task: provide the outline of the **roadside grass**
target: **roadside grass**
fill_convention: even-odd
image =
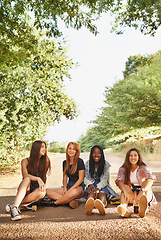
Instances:
[[[110,148],[110,150],[108,150],[110,153],[121,157],[125,157],[126,154],[129,149],[134,147],[138,149],[143,157],[143,159],[146,159],[148,161],[161,161],[161,139],[159,140],[154,140],[152,143],[148,144],[144,144],[141,142],[131,142],[115,145]]]

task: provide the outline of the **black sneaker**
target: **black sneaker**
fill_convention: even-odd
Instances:
[[[14,206],[10,209],[11,213],[11,220],[16,221],[16,220],[20,220],[21,218],[20,213],[19,215],[20,212],[16,206]]]
[[[52,200],[52,199],[45,196],[41,201],[40,204],[42,206],[55,207],[57,206],[55,203],[56,200]]]

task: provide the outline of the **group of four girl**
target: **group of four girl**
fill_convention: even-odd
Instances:
[[[35,141],[32,145],[29,158],[23,159],[21,163],[22,175],[23,179],[18,188],[17,194],[13,203],[6,206],[6,211],[11,213],[11,220],[17,220],[21,219],[19,208],[20,204],[28,202],[37,201],[44,198],[46,196],[54,200],[52,202],[54,207],[61,205],[69,204],[72,209],[79,205],[79,199],[83,197],[87,199],[85,207],[86,207],[86,214],[91,215],[94,207],[98,209],[100,214],[104,215],[107,204],[107,199],[109,198],[118,197],[118,195],[112,188],[109,183],[109,170],[110,164],[105,159],[103,151],[101,147],[96,145],[91,149],[89,159],[84,166],[84,162],[80,157],[80,148],[78,143],[72,142],[69,143],[66,150],[66,160],[63,161],[63,186],[59,188],[46,188],[45,184],[46,182],[46,175],[51,169],[50,161],[47,155],[47,147],[45,141]],[[125,158],[124,164],[120,167],[116,181],[117,185],[121,191],[121,197],[120,199],[121,203],[117,208],[119,215],[123,217],[128,217],[132,214],[128,210],[128,203],[133,203],[134,197],[134,191],[137,191],[137,200],[140,206],[139,215],[144,218],[148,207],[148,204],[157,202],[151,188],[154,181],[155,177],[147,167],[143,161],[139,152],[137,149],[133,148],[128,151]]]

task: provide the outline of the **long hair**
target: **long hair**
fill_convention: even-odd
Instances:
[[[129,160],[129,158],[131,151],[136,151],[138,155],[139,159],[137,163],[138,166],[145,165],[146,167],[146,165],[143,161],[142,157],[138,149],[134,148],[131,148],[126,154],[124,162],[122,166],[120,166],[125,168],[125,184],[130,184],[130,177],[131,165],[132,165]]]
[[[31,147],[29,160],[28,167],[28,173],[35,176],[38,171],[38,175],[44,182],[45,184],[46,180],[46,176],[47,172],[50,172],[51,168],[50,161],[47,155],[47,151],[43,156],[40,157],[40,150],[43,143],[44,143],[47,150],[47,146],[45,142],[40,140],[34,141]]]
[[[98,168],[97,172],[99,179],[104,172],[105,160],[105,158],[104,153],[102,148],[100,146],[96,145],[92,147],[90,152],[89,163],[89,172],[92,178],[94,177],[95,165],[95,163],[93,157],[93,152],[94,148],[99,148],[99,149],[101,153],[101,157],[100,159]]]
[[[80,148],[78,143],[74,142],[69,142],[66,149],[66,163],[64,171],[65,174],[67,170],[70,174],[74,174],[76,172],[77,168],[78,161],[80,154]],[[72,165],[71,170],[69,166],[70,164],[70,156],[68,154],[68,149],[71,144],[73,145],[76,151],[76,153],[74,157],[74,161]]]

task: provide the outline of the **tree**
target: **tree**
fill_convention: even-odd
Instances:
[[[37,138],[43,137],[48,126],[59,120],[62,115],[69,119],[73,119],[76,115],[76,106],[73,100],[68,98],[68,97],[65,93],[63,84],[64,78],[70,78],[69,71],[74,65],[72,61],[67,56],[65,47],[62,46],[62,43],[51,41],[47,39],[40,39],[37,49],[37,55],[33,54],[27,64],[3,68],[0,73],[0,91],[1,95],[0,104],[0,111],[1,115],[0,120],[1,134],[0,141],[2,146],[10,148],[18,147],[23,148]]]
[[[115,22],[113,26],[113,30],[120,34],[119,27],[124,27],[126,26],[138,28],[144,33],[154,35],[156,31],[161,24],[161,8],[160,1],[148,1],[150,0],[141,1],[131,0],[126,2],[118,0],[117,1],[87,0],[86,1],[82,0],[77,1],[71,0],[67,1],[57,0],[43,0],[39,1],[37,0],[33,1],[27,0],[1,0],[0,3],[0,67],[3,67],[3,64],[11,64],[15,65],[27,60],[36,49],[35,46],[37,44],[38,40],[35,32],[33,32],[33,28],[39,31],[39,30],[46,29],[46,33],[48,37],[57,37],[61,35],[61,31],[59,27],[59,20],[63,21],[67,27],[74,27],[75,29],[79,29],[84,26],[96,35],[98,32],[96,24],[97,19],[100,18],[102,13],[111,12],[113,17],[115,16]]]
[[[152,61],[153,57],[153,55],[147,56],[136,55],[134,56],[130,56],[126,62],[125,65],[125,71],[123,71],[124,78],[128,77],[129,76],[131,75],[129,74],[137,74],[138,70],[138,67],[142,67],[148,64],[149,66]]]
[[[102,112],[94,122],[96,124],[100,127],[100,131],[105,132],[105,134],[111,134],[115,135],[129,131],[129,130],[153,126],[160,126],[161,122],[161,84],[161,72],[160,68],[161,58],[161,50],[155,56],[149,66],[149,63],[142,67],[138,67],[137,74],[130,75],[126,78],[119,81],[110,88],[106,88],[105,95],[105,99],[106,107],[102,108]]]
[[[101,110],[100,114],[96,116],[96,120],[92,121],[95,127],[90,128],[85,135],[80,138],[80,143],[83,150],[89,149],[90,146],[95,142],[103,141],[103,145],[107,148],[107,142],[111,143],[120,143],[124,141],[134,134],[134,132],[139,131],[139,129],[145,129],[142,131],[146,132],[146,128],[153,129],[151,128],[157,129],[156,128],[161,126],[161,67],[160,69],[161,61],[161,51],[148,57],[148,61],[142,62],[142,57],[132,56],[127,60],[134,59],[132,62],[131,68],[128,69],[129,73],[124,79],[120,80],[111,87],[106,87],[105,94],[105,106],[100,109]],[[135,66],[135,59],[136,61],[136,68],[132,68]],[[119,135],[119,139],[114,138]]]
[[[134,0],[120,1],[118,0],[114,6],[112,10],[113,16],[114,18],[113,31],[116,31],[117,34],[123,33],[124,27],[135,27],[133,28],[138,29],[144,34],[149,34],[153,36],[161,25],[161,6],[160,1],[156,0],[148,0],[140,1]]]
[[[100,145],[104,150],[107,146],[106,139],[106,137],[101,134],[98,130],[98,127],[96,126],[94,127],[93,127],[87,130],[86,134],[81,136],[78,141],[79,144],[82,152],[89,152],[94,145]]]

